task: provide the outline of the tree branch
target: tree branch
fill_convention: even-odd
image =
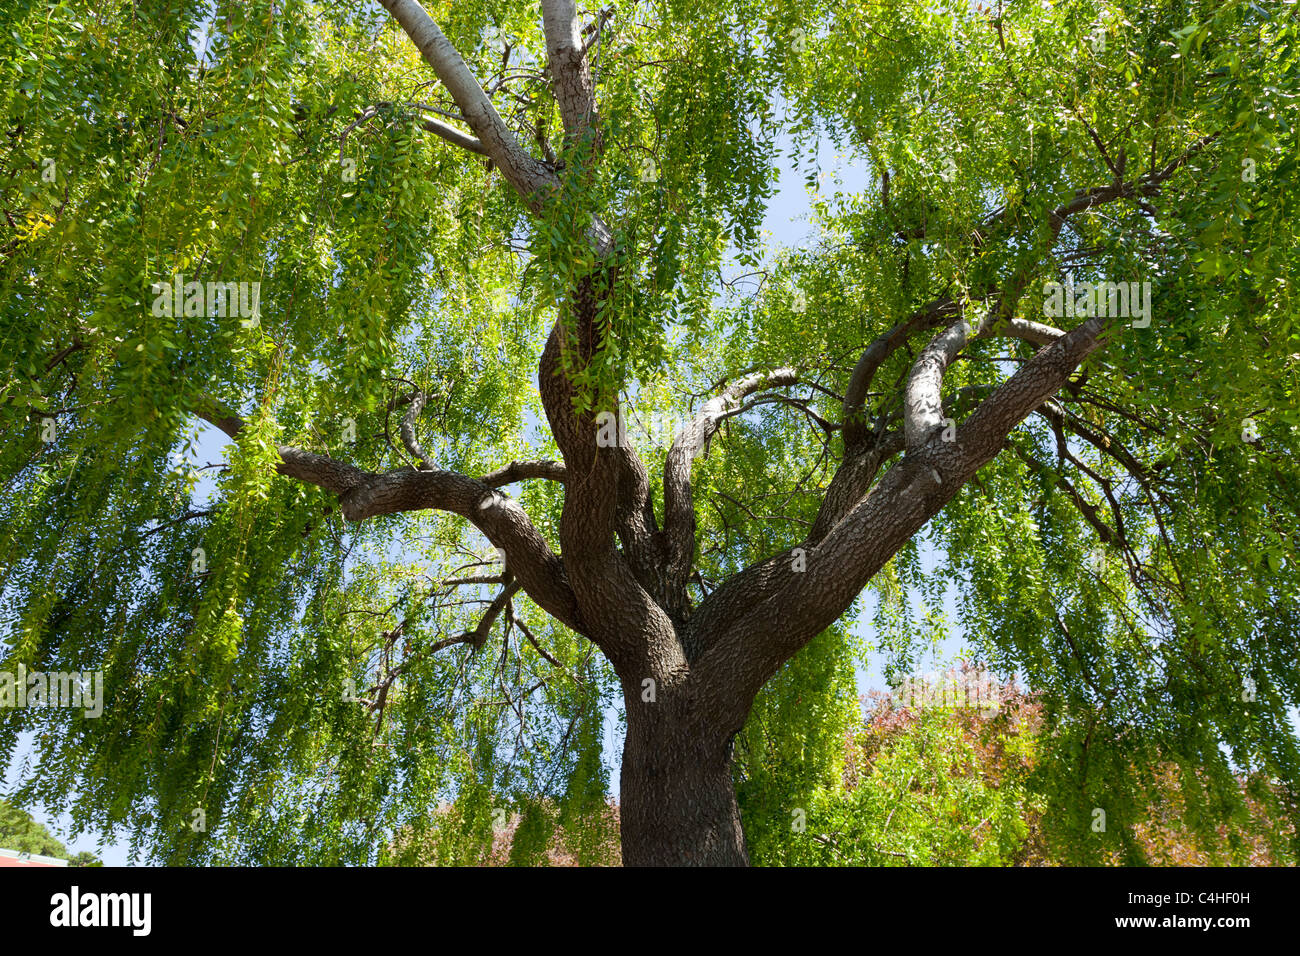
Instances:
[[[421,128],[436,135],[453,144],[474,153],[487,157],[491,155],[488,150],[481,141],[473,136],[439,120],[425,117],[421,122]]]
[[[944,372],[966,343],[977,336],[983,325],[975,327],[963,316],[940,333],[924,348],[914,364],[907,381],[904,396],[904,428],[906,447],[909,452],[922,445],[943,428],[944,415],[940,395]]]
[[[525,151],[501,118],[491,101],[459,53],[417,0],[379,0],[407,34],[448,91],[477,138],[477,142],[533,211],[540,211],[552,189],[559,185],[553,171]],[[455,130],[448,126],[446,131],[435,129],[439,136]]]
[[[586,58],[586,51],[574,0],[542,0],[543,22],[553,86],[565,131],[566,144],[580,143],[592,133],[598,138],[592,145],[599,149],[593,79]]]
[[[506,564],[528,595],[542,608],[575,631],[586,634],[561,558],[554,554],[518,503],[482,482],[451,471],[403,469],[375,474],[325,456],[284,445],[276,447],[281,460],[275,467],[279,474],[316,485],[338,495],[344,519],[355,523],[375,516],[430,509],[450,512],[468,520],[505,554]],[[203,399],[195,413],[236,439],[245,423],[209,399]]]
[[[416,461],[418,466],[425,470],[431,470],[432,466],[428,462],[424,451],[415,433],[415,422],[426,404],[427,398],[426,394],[418,389],[412,397],[399,429],[399,433],[406,449]]]
[[[847,448],[865,440],[867,429],[862,411],[872,379],[883,362],[915,332],[936,326],[960,311],[959,306],[950,298],[945,297],[930,303],[874,340],[863,353],[854,369],[845,393],[844,407],[844,439]],[[1161,185],[1196,154],[1221,134],[1216,133],[1204,136],[1160,169],[1154,169],[1136,181],[1128,182],[1117,181],[1106,185],[1078,190],[1069,201],[1054,208],[1049,215],[1050,241],[1054,242],[1070,216],[1118,199],[1145,197],[1157,194]],[[1056,337],[1049,327],[1011,317],[1009,310],[1004,310],[1010,334],[1041,345]],[[981,246],[988,241],[986,233],[995,225],[1005,220],[1008,210],[1003,208],[993,214],[975,233]],[[950,343],[946,341],[928,359],[928,366],[919,385],[932,379],[935,366]],[[931,410],[927,405],[918,424],[928,424]],[[974,301],[983,301],[987,288],[969,296]],[[1022,273],[1021,280],[1027,280],[1027,273]]]
[[[867,427],[863,411],[867,394],[878,368],[915,332],[941,324],[944,320],[961,313],[961,306],[951,298],[944,296],[923,307],[875,339],[861,355],[850,377],[843,403],[844,437],[846,448],[860,444],[867,436]]]
[[[707,453],[707,446],[722,420],[740,407],[744,398],[763,388],[793,385],[799,381],[799,373],[795,368],[786,367],[768,371],[756,372],[738,379],[724,389],[721,394],[705,403],[693,420],[683,427],[674,440],[667,455],[663,472],[665,521],[663,533],[665,569],[664,573],[665,591],[663,596],[672,616],[677,620],[684,620],[686,612],[686,588],[694,555],[696,522],[691,477],[693,459]]]
[[[520,589],[520,584],[516,581],[507,581],[506,586],[488,606],[478,624],[474,630],[465,632],[462,636],[463,641],[470,644],[477,651],[483,646],[490,634],[492,628],[496,621],[507,608],[513,597]]]
[[[736,618],[730,619],[720,639],[703,649],[694,669],[710,686],[737,688],[726,715],[727,724],[741,727],[757,689],[788,659],[843,612],[880,567],[960,490],[1004,445],[1010,431],[1062,385],[1085,358],[1102,345],[1108,319],[1092,318],[1046,347],[987,398],[959,428],[954,442],[930,440],[909,451],[817,545],[805,552],[803,564],[790,560],[791,551],[762,562],[754,576],[767,579],[762,596]],[[718,589],[705,604],[716,600],[723,589]]]
[[[508,465],[481,477],[479,481],[488,487],[497,488],[524,480],[538,478],[562,482],[567,480],[567,469],[562,462],[548,459],[525,461],[513,461]]]

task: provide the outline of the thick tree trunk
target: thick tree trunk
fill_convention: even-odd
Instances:
[[[642,702],[639,688],[628,708],[628,727],[621,770],[620,811],[623,862],[630,866],[746,866],[748,859],[730,768],[729,736],[702,727],[698,717],[666,701]]]

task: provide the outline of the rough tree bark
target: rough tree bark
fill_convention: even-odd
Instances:
[[[689,865],[734,866],[749,864],[731,773],[730,736],[709,716],[710,708],[699,700],[700,687],[688,679],[656,689],[656,700],[649,704],[642,684],[624,687],[628,727],[624,744],[620,788],[620,812],[623,862],[627,865]]]
[[[413,398],[402,435],[419,466],[378,474],[293,447],[280,447],[279,473],[334,491],[348,521],[431,507],[469,520],[505,555],[509,588],[521,588],[539,607],[594,643],[610,660],[623,686],[628,726],[621,777],[622,852],[628,865],[745,865],[748,861],[731,775],[731,746],[763,684],[788,660],[845,611],[875,573],[1004,447],[1011,429],[1046,403],[1110,334],[1107,320],[1095,317],[1066,332],[1016,318],[1015,307],[1041,257],[958,302],[945,296],[918,309],[866,347],[845,387],[842,422],[843,456],[805,541],[739,572],[692,608],[688,590],[697,550],[691,466],[725,418],[769,397],[757,393],[799,384],[799,368],[776,368],[744,375],[724,385],[677,436],[664,465],[664,527],[658,527],[645,465],[629,443],[601,447],[595,418],[574,413],[570,384],[561,367],[562,342],[577,350],[569,361],[589,362],[603,347],[592,335],[598,294],[590,281],[569,291],[540,359],[538,387],[563,462],[515,462],[478,479],[437,469],[426,461],[410,427],[423,402]],[[382,0],[456,100],[478,151],[486,151],[530,210],[543,211],[560,184],[555,171],[522,148],[452,45],[416,0]],[[541,6],[554,85],[568,143],[589,142],[575,154],[599,162],[599,119],[573,0],[543,0]],[[952,432],[944,427],[943,372],[972,339],[993,335],[1011,335],[1042,346],[1036,355],[980,403]],[[1049,214],[1046,255],[1068,217],[1102,204],[1152,196],[1205,140],[1143,176],[1083,189]],[[495,489],[515,480],[554,480],[565,485],[558,556],[516,502]],[[900,411],[868,419],[866,397],[880,364],[925,332],[934,334],[913,365]],[[195,412],[234,436],[243,422],[207,400]],[[588,235],[596,261],[609,257],[611,232],[594,212]],[[977,234],[982,242],[1003,227],[996,214]],[[467,134],[430,129],[462,146]]]

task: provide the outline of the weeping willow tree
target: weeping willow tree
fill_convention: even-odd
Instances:
[[[791,818],[836,763],[853,712],[854,626],[876,591],[874,630],[900,674],[919,642],[954,625],[995,669],[1019,674],[1044,702],[1039,778],[1046,828],[1072,859],[1141,858],[1133,833],[1157,767],[1177,766],[1189,825],[1209,838],[1244,815],[1243,775],[1278,817],[1297,818],[1297,586],[1300,331],[1296,303],[1300,25],[1285,4],[1140,0],[971,6],[964,0],[651,0],[580,9],[570,0],[415,3],[287,0],[9,0],[0,25],[0,429],[0,673],[0,756],[17,763],[14,801],[41,805],[163,862],[404,862],[432,841],[448,863],[476,859],[509,816],[535,851],[560,827],[579,863],[601,861],[612,821],[605,714],[622,711],[619,833],[625,863],[741,864],[748,860],[741,818],[807,840]],[[795,248],[762,232],[782,149],[810,176],[815,235]],[[102,675],[102,714],[52,699],[58,675]],[[849,154],[862,188],[815,188],[819,146]],[[937,614],[945,592],[957,594],[959,622]]]

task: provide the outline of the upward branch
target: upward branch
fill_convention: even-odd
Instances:
[[[586,620],[601,623],[600,634],[588,633],[618,663],[636,655],[631,634],[644,630],[648,620],[663,616],[643,588],[648,572],[642,548],[631,547],[632,564],[614,548],[615,532],[632,546],[647,540],[654,527],[644,469],[630,448],[597,449],[592,419],[575,411],[572,387],[562,357],[568,341],[578,342],[569,364],[589,363],[604,345],[594,337],[595,285],[589,277],[567,291],[539,362],[539,389],[552,432],[562,453],[566,487],[560,530],[561,542],[569,559],[564,570],[566,587]],[[417,0],[381,0],[447,88],[478,140],[534,214],[542,214],[560,192],[560,181],[549,167],[526,152],[501,119],[491,101],[462,58]],[[570,142],[585,136],[595,125],[594,93],[572,0],[544,0],[543,11],[551,77]],[[613,237],[598,215],[593,214],[587,236],[598,263],[603,263],[614,249]],[[385,498],[407,493],[409,478],[386,477],[373,491]],[[532,594],[523,572],[518,579]]]
[[[1011,430],[1062,386],[1077,366],[1101,345],[1108,319],[1094,317],[1043,349],[978,407],[958,429],[955,442],[944,442],[935,437],[909,451],[818,545],[808,550],[802,570],[776,558],[762,564],[767,586],[716,643],[704,650],[696,666],[702,678],[736,690],[727,719],[741,725],[754,694],[781,664],[834,621],[887,560],[955,495],[966,482],[1001,450]]]
[[[850,377],[843,403],[845,446],[850,449],[866,441],[868,431],[864,408],[866,397],[877,370],[915,333],[938,327],[960,315],[962,307],[949,296],[945,295],[924,306],[871,342],[861,355]],[[1117,200],[1149,197],[1157,194],[1164,183],[1202,149],[1218,137],[1216,133],[1201,138],[1165,164],[1132,181],[1119,180],[1102,186],[1078,189],[1068,201],[1051,209],[1047,216],[1049,239],[1046,248],[1054,244],[1070,217]],[[1052,340],[1054,329],[1012,318],[1012,310],[1004,304],[1022,291],[1029,278],[1029,269],[1025,268],[1009,280],[1003,290],[1001,314],[1010,324],[1010,333],[1038,345]],[[993,235],[1006,236],[1009,228],[1009,209],[1005,207],[997,211],[971,235],[980,247],[990,242]],[[944,338],[928,356],[918,384],[933,381],[934,371],[954,339]],[[983,302],[998,288],[995,280],[983,288],[971,290],[967,297],[970,301]]]
[[[743,399],[762,388],[792,385],[799,381],[798,371],[789,367],[747,375],[733,382],[717,396],[705,403],[698,413],[676,436],[666,458],[663,475],[665,523],[663,533],[665,544],[665,588],[664,599],[677,620],[685,619],[686,585],[690,575],[694,555],[696,523],[691,472],[694,460],[702,454],[724,418],[738,409]]]
[[[525,151],[501,118],[492,102],[459,53],[417,0],[379,0],[410,38],[450,94],[477,138],[477,142],[534,212],[542,210],[550,192],[558,186],[558,180],[548,167]]]
[[[588,64],[580,25],[573,0],[541,0],[550,71],[565,131],[566,142],[579,142],[598,130],[593,80]]]
[[[799,549],[789,549],[750,566],[709,595],[693,618],[685,642],[699,673],[734,688],[734,675],[743,675],[726,719],[740,727],[755,693],[779,666],[841,614],[881,566],[958,492],[961,486],[1002,449],[1011,430],[1065,384],[1071,372],[1101,344],[1106,320],[1094,317],[1068,333],[1014,316],[1015,308],[1035,269],[1038,258],[1028,254],[999,288],[995,281],[967,296],[967,301],[994,302],[982,322],[972,326],[955,300],[945,296],[918,310],[871,343],[858,360],[844,397],[845,457],[831,483],[811,532]],[[997,333],[1011,335],[1046,346],[976,409],[958,429],[955,442],[938,441],[943,408],[938,395],[945,369],[971,338]],[[904,430],[875,434],[867,428],[863,408],[874,374],[915,332],[947,323],[914,364],[904,396]],[[1216,136],[1202,138],[1169,162],[1136,180],[1077,190],[1070,200],[1050,210],[1047,217],[1050,250],[1070,216],[1109,202],[1155,196],[1168,178]],[[885,460],[905,447],[907,452],[873,487],[872,480]]]

